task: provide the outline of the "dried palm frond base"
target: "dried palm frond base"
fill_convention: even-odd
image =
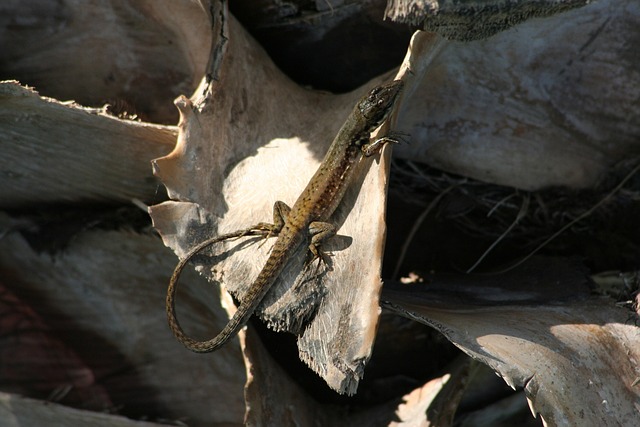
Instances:
[[[640,132],[638,44],[640,11],[635,0],[601,0],[559,15],[528,19],[531,8],[583,5],[587,0],[393,2],[399,14],[403,4],[427,4],[442,17],[465,15],[449,28],[493,37],[467,42],[446,40],[431,32],[402,30],[392,44],[381,22],[385,1],[270,2],[203,0],[43,0],[6,3],[0,18],[0,88],[0,406],[0,425],[287,425],[312,426],[505,425],[557,424],[611,426],[637,419],[640,405],[638,303],[638,174],[631,174],[636,163],[613,168],[622,160],[637,157]],[[206,236],[269,220],[274,200],[294,201],[354,103],[370,86],[393,77],[406,81],[394,124],[410,143],[397,145],[372,162],[333,219],[342,226],[331,247],[334,269],[309,286],[295,286],[296,266],[291,266],[256,313],[270,325],[296,333],[275,333],[257,319],[217,354],[190,354],[171,336],[164,313],[166,285],[179,256]],[[241,241],[235,252],[241,258],[217,264],[207,253],[196,260],[204,276],[226,285],[211,284],[190,267],[185,270],[177,309],[186,329],[197,338],[212,337],[227,322],[234,303],[226,288],[240,299],[270,246]],[[311,52],[315,77],[328,75],[350,93],[335,95],[312,90],[279,71],[270,58],[297,51]],[[280,43],[256,42],[227,9],[271,13],[250,31],[257,39],[269,32]],[[504,13],[492,20],[468,15],[478,7],[492,11]],[[146,205],[156,203],[150,210],[162,240],[152,228]],[[386,197],[390,165],[393,172],[390,197]]]
[[[525,391],[531,410],[542,415],[542,420],[549,425],[567,424],[622,425],[637,417],[640,371],[637,365],[640,334],[637,297],[639,293],[640,228],[636,225],[640,212],[640,165],[637,158],[618,164],[595,188],[587,190],[552,189],[529,192],[488,184],[449,174],[397,159],[392,170],[392,207],[389,212],[391,238],[387,245],[388,276],[406,276],[401,282],[386,281],[382,296],[383,308],[434,327],[469,356],[490,366],[511,386]],[[480,423],[475,415],[460,415],[458,422]],[[398,336],[380,334],[379,340],[390,340],[400,346]],[[594,272],[603,272],[590,277],[586,265]],[[513,418],[506,425],[518,424]]]

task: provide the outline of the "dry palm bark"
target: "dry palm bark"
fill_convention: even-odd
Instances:
[[[630,310],[614,305],[612,299],[590,296],[585,273],[571,263],[553,259],[535,259],[517,270],[498,275],[432,277],[429,285],[387,286],[383,298],[390,309],[435,327],[473,358],[489,365],[511,386],[524,388],[532,412],[540,415],[547,425],[626,425],[637,416],[640,398],[638,361],[640,357],[640,332],[637,325],[630,321]]]
[[[204,82],[191,100],[183,98],[176,102],[181,113],[180,134],[175,150],[167,156],[154,161],[157,175],[167,187],[172,201],[151,207],[150,213],[166,244],[183,256],[191,247],[211,236],[245,228],[252,224],[270,221],[273,203],[280,199],[291,205],[314,172],[329,144],[362,92],[332,97],[299,88],[277,70],[232,17],[222,12],[214,14],[216,27],[211,69],[215,69],[215,80]],[[337,250],[332,258],[333,271],[320,275],[299,276],[306,254],[300,251],[281,276],[256,312],[275,329],[298,333],[300,357],[325,379],[330,386],[341,393],[353,394],[370,354],[379,312],[377,297],[381,284],[379,276],[383,243],[384,186],[386,181],[386,160],[374,160],[381,165],[366,171],[373,161],[366,162],[333,219],[340,226],[341,242],[336,243],[338,249],[348,246],[348,250]],[[240,301],[264,263],[270,244],[242,249],[247,243],[232,242],[225,248],[223,262],[209,260],[197,264],[206,275],[222,282]]]
[[[71,203],[85,201],[115,203],[126,203],[135,198],[148,202],[163,198],[164,193],[153,179],[149,169],[149,159],[166,152],[174,145],[177,133],[174,127],[120,120],[99,109],[83,108],[77,105],[40,97],[34,90],[23,87],[17,81],[0,82],[0,97],[2,101],[0,125],[5,131],[4,149],[0,164],[5,177],[0,192],[3,208],[17,208],[37,203]]]
[[[3,214],[1,221],[2,230],[12,230],[0,242],[0,265],[5,283],[25,302],[34,307],[54,338],[59,336],[68,352],[74,353],[84,365],[83,370],[55,360],[52,351],[42,361],[41,376],[35,378],[16,365],[15,356],[25,360],[38,354],[23,348],[32,340],[28,330],[3,335],[3,348],[11,346],[16,350],[2,366],[19,375],[4,387],[24,393],[27,389],[16,390],[11,386],[29,380],[36,384],[49,380],[52,386],[49,391],[43,390],[36,394],[44,399],[57,388],[63,389],[69,384],[71,394],[62,393],[58,400],[80,407],[106,411],[116,410],[135,419],[152,416],[155,420],[187,420],[194,425],[241,421],[244,410],[242,392],[245,376],[242,360],[237,348],[230,346],[220,351],[214,363],[197,355],[186,352],[176,344],[167,327],[163,311],[154,309],[163,305],[166,280],[170,274],[174,257],[152,234],[127,229],[126,223],[117,227],[117,218],[97,220],[97,225],[85,224],[82,230],[73,232],[64,246],[53,248],[38,238],[38,233],[27,234],[25,228],[39,227],[37,217],[30,225],[18,224]],[[185,276],[185,282],[195,293],[185,298],[200,308],[207,297],[205,282],[194,273]],[[207,304],[206,313],[216,313],[222,322],[225,316],[219,305]],[[64,237],[65,230],[49,226],[49,239]],[[214,333],[208,323],[202,322],[195,332]],[[20,232],[32,237],[26,240]]]
[[[431,65],[425,78],[408,104],[398,126],[421,142],[397,147],[395,154],[400,157],[420,160],[437,168],[484,181],[529,190],[558,186],[581,188],[593,186],[611,166],[638,151],[639,122],[635,119],[640,82],[633,69],[638,63],[638,55],[628,47],[637,36],[637,9],[632,1],[599,1],[584,7],[543,19],[533,19],[486,39],[469,42],[448,41]]]
[[[242,354],[234,343],[214,356],[191,355],[174,341],[165,325],[162,304],[166,281],[176,257],[143,229],[127,230],[127,216],[64,216],[42,204],[65,202],[65,208],[86,211],[86,202],[125,205],[131,198],[151,202],[159,193],[146,163],[169,152],[175,129],[114,119],[89,110],[46,100],[12,82],[4,84],[1,108],[4,156],[0,164],[7,178],[1,185],[3,208],[21,208],[2,218],[0,252],[2,283],[23,303],[35,309],[39,319],[68,345],[55,354],[69,354],[70,383],[109,392],[102,401],[125,406],[119,411],[130,416],[186,420],[190,425],[240,424],[245,415],[251,424],[313,423],[315,419],[327,425],[369,425],[373,422],[446,423],[452,409],[436,420],[431,418],[445,384],[463,385],[465,372],[427,383],[406,397],[406,402],[392,401],[347,417],[341,408],[319,404],[285,374],[254,336],[241,336]],[[202,5],[194,2],[64,2],[54,14],[48,1],[27,10],[41,19],[6,22],[35,25],[19,35],[24,49],[11,51],[2,68],[6,77],[41,86],[44,94],[96,105],[114,98],[149,120],[173,123],[168,96],[187,94],[202,80],[191,101],[184,98],[177,102],[183,114],[178,145],[168,160],[156,163],[170,195],[184,200],[153,209],[170,215],[154,219],[178,255],[205,236],[269,219],[273,200],[293,201],[350,108],[365,88],[337,96],[305,90],[285,78],[217,1]],[[531,190],[549,185],[588,187],[614,163],[637,152],[637,56],[627,48],[637,36],[638,11],[632,1],[603,1],[553,17],[531,20],[480,42],[451,42],[418,32],[400,74],[409,86],[398,122],[411,136],[411,144],[398,146],[395,153],[468,176]],[[465,351],[496,369],[509,383],[525,386],[533,411],[557,425],[583,413],[588,422],[623,422],[637,413],[637,329],[609,299],[511,305],[464,308],[460,300],[449,300],[445,310],[405,289],[394,297],[404,313],[436,326]],[[387,158],[364,179],[357,202],[354,191],[339,217],[347,216],[339,234],[354,238],[335,240],[335,266],[365,272],[356,282],[336,271],[337,283],[321,282],[332,292],[349,292],[358,306],[350,320],[358,325],[347,361],[356,361],[346,372],[320,358],[314,365],[335,388],[354,392],[363,362],[369,355],[377,321]],[[204,294],[205,281],[186,275],[180,312],[192,333],[204,337],[216,333],[227,319],[216,298]],[[229,289],[246,283],[245,274],[261,267],[265,248],[252,246],[237,253],[241,258],[216,265]],[[26,420],[38,403],[18,400],[2,407],[18,420]],[[275,298],[286,295],[286,278],[269,301],[260,314],[273,322],[281,312]],[[50,49],[27,48],[41,41],[39,26],[64,30],[50,38]],[[574,392],[559,398],[549,373],[561,377]],[[86,49],[99,53],[102,45],[109,64],[87,59]],[[82,413],[60,411],[56,417],[70,424]],[[607,403],[593,404],[595,385],[599,385]],[[520,349],[536,348],[542,357],[532,358]],[[504,295],[494,287],[485,290],[488,297]],[[194,152],[189,142],[200,140],[202,151]],[[12,39],[19,33],[4,32],[3,44]],[[618,363],[606,362],[611,347]],[[314,345],[301,339],[301,349]]]

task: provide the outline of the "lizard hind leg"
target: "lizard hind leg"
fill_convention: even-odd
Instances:
[[[264,231],[264,239],[260,246],[261,247],[270,237],[277,236],[280,232],[284,226],[288,216],[291,209],[287,204],[281,201],[275,201],[273,209],[273,224],[265,223],[260,223],[250,228],[257,229]]]
[[[322,263],[328,266],[329,270],[331,270],[331,263],[330,254],[320,249],[323,242],[332,237],[337,233],[336,227],[331,223],[315,221],[310,223],[309,228],[309,233],[311,237],[311,241],[309,245],[309,249],[312,255],[311,259],[306,265],[310,264],[317,259],[319,261],[318,268]]]

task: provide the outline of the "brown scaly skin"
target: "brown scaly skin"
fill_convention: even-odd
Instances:
[[[171,278],[167,292],[166,305],[169,326],[178,340],[190,350],[201,353],[215,351],[236,335],[249,319],[301,243],[311,234],[309,249],[315,258],[324,256],[319,249],[321,242],[336,233],[335,227],[326,222],[340,203],[356,169],[356,165],[363,159],[380,151],[384,143],[394,140],[385,138],[370,142],[370,134],[384,122],[396,103],[403,85],[402,81],[395,81],[375,87],[359,101],[336,136],[318,169],[291,209],[279,201],[274,207],[274,224],[259,224],[247,229],[209,239],[196,246],[177,265]],[[176,285],[182,269],[193,256],[208,246],[227,239],[249,235],[277,235],[277,239],[263,268],[247,292],[233,317],[216,337],[206,341],[198,341],[186,336],[175,315],[175,299]]]

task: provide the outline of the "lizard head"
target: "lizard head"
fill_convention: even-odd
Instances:
[[[357,107],[365,119],[369,127],[370,133],[382,124],[392,110],[395,102],[402,89],[403,85],[402,81],[397,80],[376,87],[370,91],[368,95],[361,99],[357,105]]]

